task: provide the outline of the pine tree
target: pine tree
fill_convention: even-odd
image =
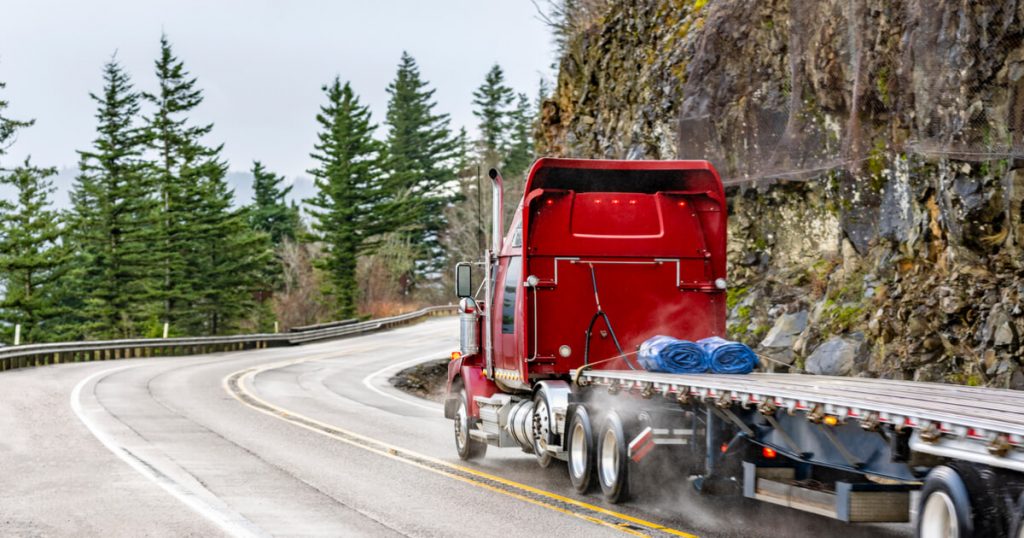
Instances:
[[[534,160],[535,154],[532,134],[534,122],[533,108],[526,94],[520,92],[517,96],[516,106],[507,114],[509,137],[503,161],[503,172],[511,177],[518,177],[525,173]]]
[[[385,191],[392,202],[386,208],[392,219],[392,228],[410,236],[420,248],[418,266],[420,275],[434,273],[444,264],[443,251],[440,247],[440,235],[446,226],[445,209],[455,198],[452,186],[456,179],[457,141],[450,131],[448,114],[435,114],[434,92],[422,78],[415,61],[408,53],[403,52],[395,78],[387,89],[390,96],[385,124],[388,126],[386,141],[387,150]]]
[[[475,107],[473,114],[480,120],[479,127],[480,134],[479,147],[480,156],[485,167],[501,166],[508,147],[509,108],[515,97],[513,90],[505,84],[503,71],[499,65],[495,64],[488,72],[483,83],[473,94],[474,98],[472,102]]]
[[[90,151],[80,151],[79,175],[71,195],[72,207],[68,240],[75,247],[76,257],[69,287],[74,291],[80,304],[81,334],[87,338],[127,338],[145,336],[147,322],[153,321],[157,311],[154,294],[159,266],[153,252],[157,208],[153,185],[147,174],[142,156],[146,143],[144,130],[137,125],[141,96],[134,90],[128,75],[114,58],[103,69],[104,88],[101,94],[89,94],[97,104],[97,136]]]
[[[323,88],[327,98],[327,104],[321,107],[316,119],[321,129],[311,157],[318,162],[318,167],[308,171],[315,179],[319,193],[308,202],[316,208],[311,211],[314,218],[313,227],[319,240],[325,244],[327,253],[318,266],[327,273],[327,293],[332,298],[334,314],[340,319],[352,317],[356,312],[357,287],[356,268],[359,254],[370,247],[369,240],[381,232],[376,209],[380,201],[379,178],[380,145],[372,137],[376,126],[372,124],[369,109],[361,104],[348,83],[342,84],[337,76],[332,83]]]
[[[286,198],[292,189],[291,185],[281,188],[284,178],[266,169],[260,161],[255,161],[251,170],[254,180],[253,186],[254,194],[253,202],[249,207],[250,224],[253,229],[270,234],[274,245],[280,245],[284,239],[295,240],[301,224],[299,209],[294,203],[288,204]]]
[[[259,268],[268,254],[265,250],[252,250],[263,241],[247,227],[245,212],[231,210],[232,192],[227,188],[225,177],[227,166],[220,158],[221,146],[206,147],[201,140],[212,131],[212,125],[190,125],[188,114],[202,102],[202,94],[180,60],[175,57],[166,36],[161,36],[161,53],[155,64],[159,91],[142,95],[157,109],[147,120],[148,137],[156,158],[151,167],[160,205],[157,248],[159,255],[161,285],[160,294],[163,302],[162,317],[179,333],[220,333],[230,330],[253,301],[252,294]]]
[[[16,192],[14,202],[0,201],[0,276],[4,293],[0,305],[0,319],[5,322],[0,328],[4,341],[13,342],[14,324],[22,325],[22,343],[49,342],[57,332],[56,323],[63,313],[57,292],[57,285],[65,270],[68,258],[67,249],[60,241],[62,230],[58,213],[51,209],[49,198],[54,189],[48,178],[57,172],[51,168],[43,169],[34,167],[27,158],[23,165],[6,174],[0,175],[0,184],[13,187]]]
[[[0,157],[5,155],[7,149],[13,141],[12,138],[19,129],[31,126],[35,120],[23,121],[15,120],[4,116],[3,111],[9,106],[6,100],[0,99]],[[0,90],[3,90],[6,86],[5,82],[0,82]],[[0,171],[3,171],[2,164],[0,161]]]

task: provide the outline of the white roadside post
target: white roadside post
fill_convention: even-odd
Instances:
[[[163,337],[164,339],[168,338],[169,330],[169,322],[165,322],[163,326]]]
[[[16,324],[15,326],[14,345],[16,346],[20,345],[21,335],[21,324]]]

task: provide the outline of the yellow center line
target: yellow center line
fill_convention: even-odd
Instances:
[[[641,527],[653,531],[688,538],[697,538],[695,535],[547,491],[491,474],[415,452],[316,420],[269,403],[251,392],[245,386],[257,375],[265,371],[321,358],[321,357],[291,360],[243,370],[228,375],[223,381],[224,389],[240,402],[260,412],[314,432],[379,455],[475,486],[632,535],[646,536],[629,525]],[[458,474],[462,473],[564,504],[586,511],[619,520],[624,523],[612,523],[586,514],[561,507]]]

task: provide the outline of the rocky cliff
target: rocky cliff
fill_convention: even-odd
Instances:
[[[878,0],[588,0],[569,3],[562,31],[563,51],[555,93],[543,105],[538,137],[543,154],[611,158],[708,158],[721,170],[730,198],[730,332],[776,360],[818,372],[1024,388],[1020,342],[1024,329],[1024,224],[1024,44],[1024,5],[1016,1]]]

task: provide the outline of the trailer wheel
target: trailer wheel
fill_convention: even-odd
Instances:
[[[625,424],[617,411],[610,411],[606,417],[597,437],[597,459],[596,464],[598,479],[603,495],[608,502],[614,504],[627,500],[629,496],[628,477],[629,459],[627,451],[627,444]]]
[[[473,419],[469,416],[468,407],[468,398],[465,390],[461,390],[459,395],[459,399],[454,418],[454,434],[457,451],[461,460],[470,460],[482,458],[486,453],[487,445],[473,439],[469,433],[473,425]]]
[[[1013,509],[1013,513],[1010,519],[1010,533],[1007,535],[1011,538],[1024,538],[1024,494],[1021,494]]]
[[[567,430],[567,465],[571,481],[577,492],[586,494],[592,487],[595,455],[595,445],[593,428],[589,413],[583,405],[577,405]]]
[[[550,407],[548,403],[547,394],[542,387],[535,395],[534,400],[532,422],[533,428],[532,432],[533,436],[533,451],[536,457],[538,464],[543,468],[548,468],[553,460],[553,453],[547,449],[547,438],[553,425],[551,422]]]
[[[921,538],[970,538],[1003,535],[1006,531],[1000,512],[986,486],[984,472],[973,465],[954,461],[951,465],[935,467],[928,475],[922,490],[918,513],[917,536]]]

